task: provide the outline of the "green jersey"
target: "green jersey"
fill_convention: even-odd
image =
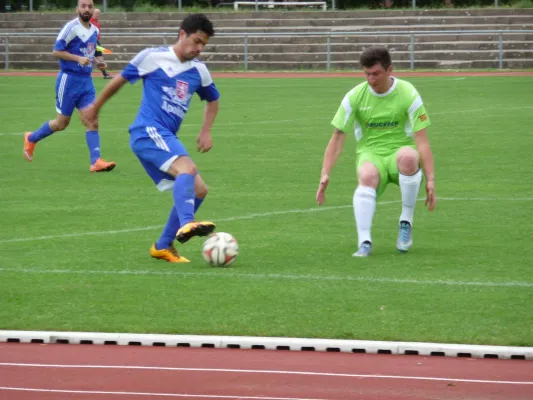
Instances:
[[[422,130],[430,125],[430,121],[421,98],[419,94],[412,84],[406,81],[395,78],[390,90],[383,94],[377,94],[367,82],[361,83],[346,94],[332,122],[334,127],[345,133],[354,132],[357,142],[357,154],[368,151],[381,156],[387,156],[396,152],[402,146],[414,146],[413,133]]]

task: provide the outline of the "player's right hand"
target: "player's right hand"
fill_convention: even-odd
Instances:
[[[81,57],[81,55],[78,59],[78,63],[83,66],[87,66],[91,64],[93,62],[87,57]]]
[[[212,148],[213,144],[211,135],[209,131],[201,131],[197,138],[197,151],[203,153],[207,152]]]
[[[323,174],[325,175],[322,175],[316,195],[316,200],[318,204],[318,205],[322,205],[324,203],[325,199],[325,192],[327,187],[329,183],[329,175],[327,174]]]

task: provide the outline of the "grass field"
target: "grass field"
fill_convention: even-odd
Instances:
[[[200,257],[201,239],[194,239],[181,248],[192,264],[175,266],[149,258],[148,250],[166,220],[171,204],[171,194],[158,192],[130,150],[127,128],[135,116],[142,85],[126,86],[101,113],[102,155],[119,163],[113,173],[91,175],[84,131],[76,118],[68,129],[38,144],[33,164],[22,158],[22,132],[35,129],[54,116],[54,77],[0,77],[0,148],[3,164],[0,179],[0,329],[129,332],[307,337],[438,342],[533,346],[533,255],[533,187],[531,183],[533,136],[533,77],[410,78],[422,94],[433,123],[429,131],[436,162],[437,195],[441,198],[435,213],[428,213],[420,202],[415,217],[413,250],[405,256],[396,252],[395,245],[400,208],[398,188],[390,185],[378,206],[374,222],[374,257],[355,260],[356,234],[351,203],[356,181],[354,165],[355,139],[350,137],[340,162],[334,170],[325,205],[319,208],[314,201],[324,149],[333,130],[329,123],[345,93],[361,79],[220,79],[216,82],[222,94],[220,114],[213,131],[213,152],[193,156],[211,191],[197,217],[216,221],[219,230],[235,234],[242,252],[233,267],[225,269],[210,268]],[[202,115],[202,106],[195,100],[179,135],[192,154]],[[96,79],[98,91],[106,83]]]

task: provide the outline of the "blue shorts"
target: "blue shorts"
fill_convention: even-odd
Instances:
[[[56,84],[56,111],[62,115],[70,117],[72,115],[75,108],[80,110],[89,106],[95,101],[96,93],[94,85],[91,76],[83,76],[68,74],[61,72],[57,75]]]
[[[174,184],[174,177],[167,172],[174,160],[181,156],[189,156],[187,151],[175,134],[163,128],[151,126],[152,127],[138,127],[130,128],[130,147],[139,159],[141,163],[160,191],[171,190]]]

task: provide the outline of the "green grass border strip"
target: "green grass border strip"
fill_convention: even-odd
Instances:
[[[0,330],[0,342],[15,343],[70,344],[145,346],[180,347],[249,349],[304,351],[407,355],[505,359],[533,360],[533,347],[492,346],[478,345],[411,342],[399,342],[352,340],[269,337],[221,336],[115,333],[81,332],[29,331],[18,331]]]

